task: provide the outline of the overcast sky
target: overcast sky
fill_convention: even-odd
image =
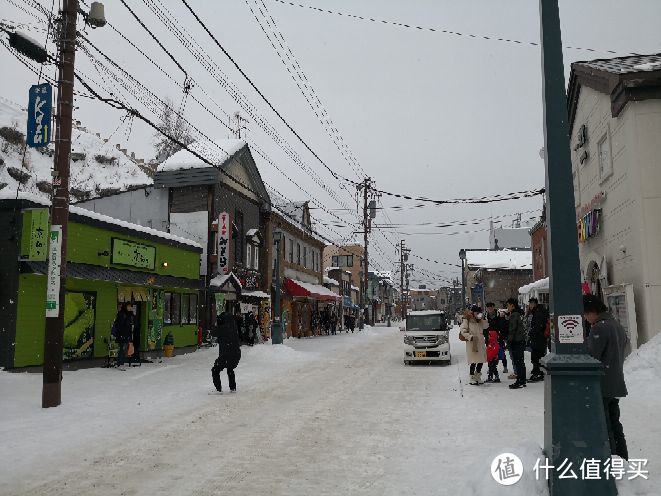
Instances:
[[[359,165],[383,190],[438,199],[478,197],[543,187],[543,162],[538,154],[543,142],[540,47],[474,38],[469,34],[531,42],[539,41],[538,1],[530,0],[297,0],[293,2],[349,14],[459,33],[463,36],[360,20],[268,0],[263,2]],[[343,175],[359,181],[357,174],[339,152],[304,98],[251,12],[261,0],[189,0],[192,7],[247,74],[287,120],[330,167]],[[329,209],[355,208],[332,211],[349,224],[356,221],[355,190],[343,189],[259,98],[185,8],[181,0],[153,0],[170,10],[169,18],[183,26],[208,55],[204,60],[219,67],[304,161],[304,171],[250,118],[248,140],[263,150],[284,173],[298,183],[301,190],[257,154],[253,153],[265,182],[292,200],[314,199]],[[564,45],[596,50],[564,49],[566,75],[572,61],[638,53],[660,53],[659,27],[661,4],[658,0],[560,0]],[[459,248],[488,248],[488,220],[477,225],[442,228],[412,226],[373,234],[377,267],[390,270],[398,258],[392,245],[404,237],[414,254],[443,262],[458,263]],[[140,0],[127,2],[194,79],[192,94],[205,103],[224,122],[241,107],[234,100]],[[389,207],[418,203],[384,196],[385,212],[393,222],[413,224],[487,218],[524,212],[523,219],[539,214],[541,198],[471,206],[450,206],[395,210]],[[104,137],[115,131],[111,139],[147,159],[154,156],[152,131],[141,122],[120,126],[123,113],[88,99],[78,97],[75,118]],[[182,91],[109,27],[87,31],[89,39],[157,95],[181,103]],[[185,75],[147,35],[120,2],[106,2],[106,18],[181,84]],[[37,79],[2,47],[1,95],[24,106],[28,88]],[[210,138],[227,138],[229,131],[190,98],[185,107],[186,117]],[[43,19],[30,0],[0,0],[4,19],[44,25]],[[77,70],[107,89],[112,81],[78,50]],[[417,267],[448,277],[458,276],[458,269],[412,259]],[[318,225],[320,232],[338,241],[357,229]],[[338,221],[319,208],[313,214],[322,223]],[[411,282],[440,285],[417,271]],[[155,115],[144,103],[128,102],[153,119]],[[51,11],[50,0],[33,0]],[[31,30],[33,37],[43,40],[44,32]],[[39,21],[16,7],[16,3],[38,17]],[[380,211],[375,222],[386,222],[384,211]],[[466,230],[478,232],[456,235],[447,234]],[[312,169],[318,176],[316,182],[309,174]],[[391,231],[426,234],[403,235]]]

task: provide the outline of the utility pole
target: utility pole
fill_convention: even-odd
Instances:
[[[76,44],[77,0],[63,0],[60,37],[58,41],[58,89],[54,161],[50,240],[48,278],[53,281],[49,284],[50,295],[46,299],[57,298],[56,304],[52,299],[46,314],[43,375],[42,408],[57,407],[61,402],[61,387],[63,348],[67,239],[69,208],[69,186],[74,78],[74,71]]]
[[[364,272],[363,276],[364,292],[364,300],[363,311],[367,308],[368,303],[369,267],[368,242],[368,236],[371,230],[371,221],[376,215],[376,202],[373,198],[377,197],[373,189],[373,183],[370,177],[366,177],[364,181],[357,186],[358,191],[362,190],[363,196],[363,224],[364,244]],[[367,311],[367,324],[370,325],[374,322]]]
[[[571,158],[560,22],[558,0],[540,0],[544,119],[545,155],[549,252],[552,328],[552,353],[543,360],[548,373],[545,382],[545,416],[544,420],[545,452],[549,465],[558,466],[568,460],[576,467],[588,459],[611,460],[611,454],[602,401],[600,383],[603,372],[602,363],[588,355],[582,324],[582,307],[580,285],[580,271],[575,216]],[[553,470],[549,481],[551,496],[576,496],[591,494],[609,496],[618,494],[612,477],[601,477],[596,480],[562,478],[559,471]]]
[[[406,319],[408,302],[408,273],[407,275],[408,267],[407,262],[411,249],[407,248],[405,244],[405,240],[400,240],[400,279],[401,301],[401,315],[403,319]],[[405,291],[404,281],[405,279],[405,274],[407,274],[406,281],[407,279],[406,292]]]

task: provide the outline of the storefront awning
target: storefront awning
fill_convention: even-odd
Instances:
[[[244,290],[241,295],[243,299],[243,297],[249,297],[263,299],[270,299],[270,295],[262,291],[248,291]]]
[[[118,287],[118,302],[140,302],[149,301],[148,291],[147,288],[133,287]]]
[[[294,297],[306,297],[316,299],[322,301],[333,301],[338,300],[342,297],[323,286],[286,278],[284,281],[284,286],[288,294]]]

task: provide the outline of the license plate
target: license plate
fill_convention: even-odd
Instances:
[[[426,357],[426,352],[424,351],[417,351],[416,350],[415,355],[418,358],[422,358]]]

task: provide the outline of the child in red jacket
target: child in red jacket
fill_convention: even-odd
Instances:
[[[500,382],[497,366],[499,359],[500,345],[498,341],[498,331],[489,328],[487,348],[486,350],[488,365],[488,373],[487,382],[501,383]]]

